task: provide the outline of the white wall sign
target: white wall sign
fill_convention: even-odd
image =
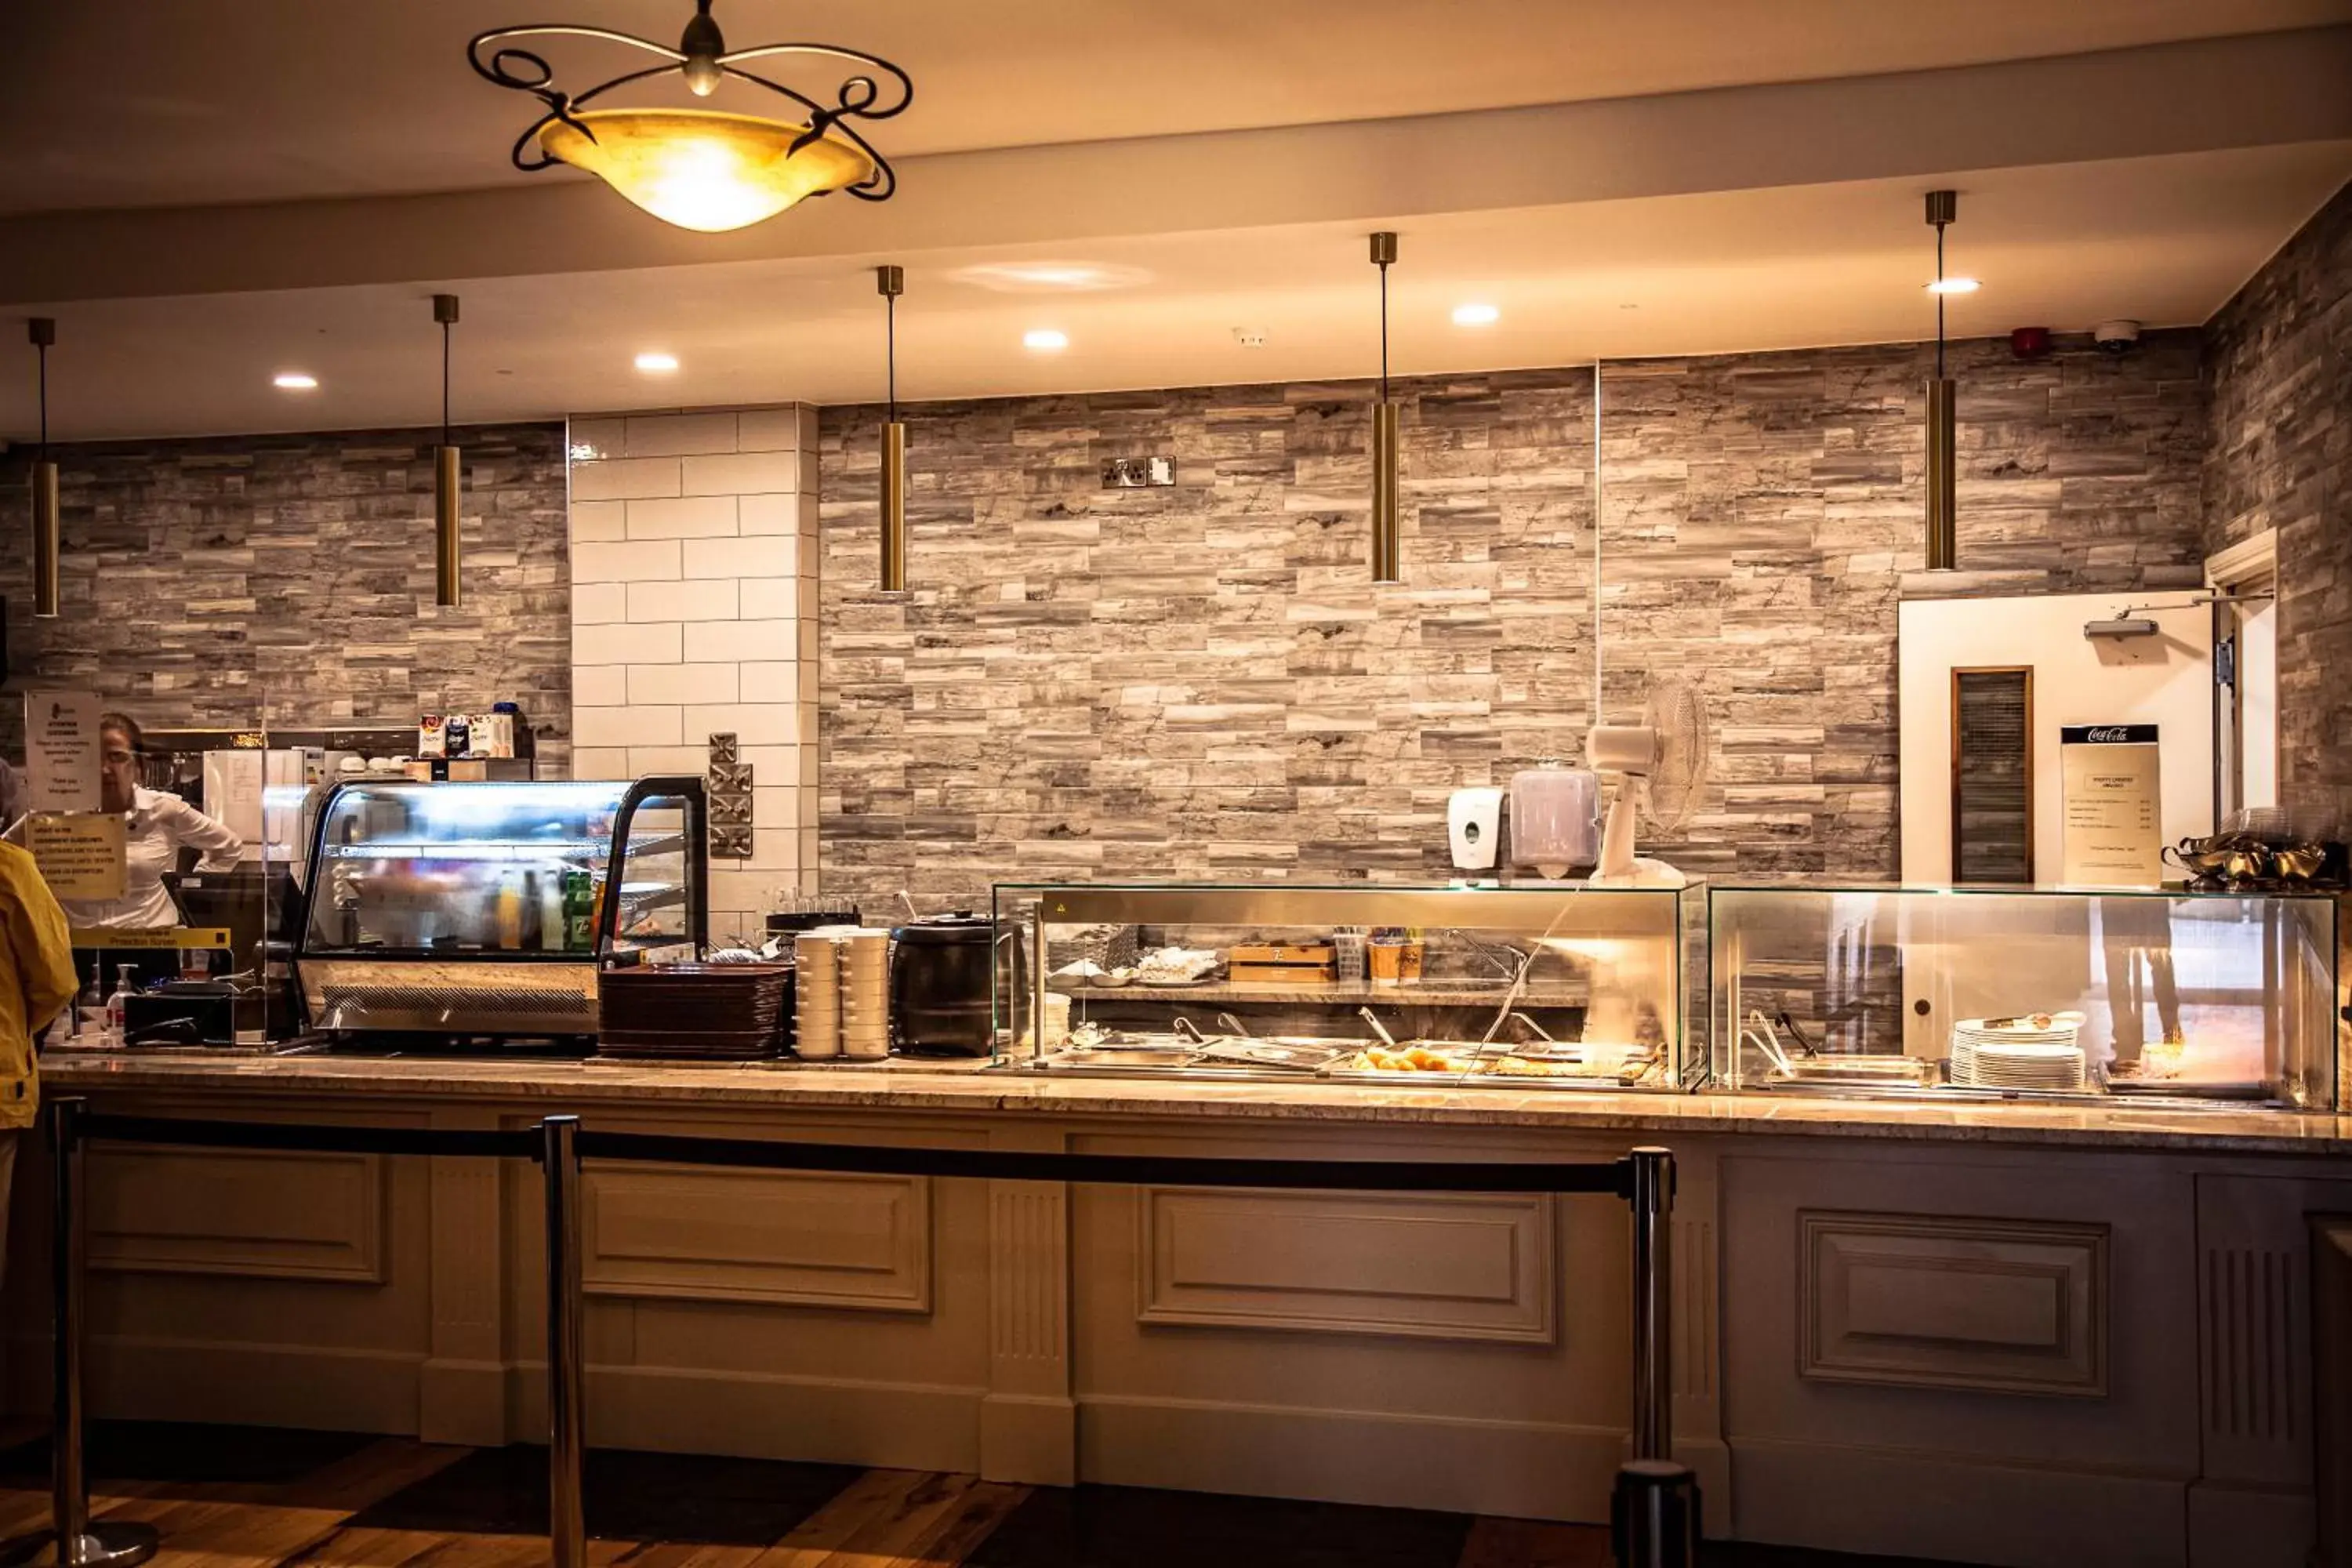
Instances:
[[[93,693],[55,690],[31,690],[26,696],[26,771],[30,810],[58,814],[95,812],[100,808],[101,752],[99,722],[104,704]]]
[[[2143,724],[2074,725],[2062,727],[2063,880],[2069,885],[2155,887],[2163,881],[2159,726]]]

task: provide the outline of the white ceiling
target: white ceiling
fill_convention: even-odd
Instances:
[[[2315,26],[2352,19],[2352,0],[1970,0],[1958,5],[1841,0],[721,0],[715,12],[736,47],[792,37],[878,52],[910,70],[919,89],[913,108],[876,132],[887,156],[1366,119],[1628,97],[1744,84],[1838,79]],[[0,108],[0,212],[268,201],[474,188],[518,180],[505,155],[536,103],[478,79],[463,58],[467,38],[492,26],[549,18],[607,26],[672,44],[691,6],[677,0],[18,0],[0,7],[0,59],[11,64]],[[590,83],[646,60],[612,46],[581,42],[555,56],[559,85]]]
[[[531,106],[474,79],[461,58],[469,33],[520,15],[470,0],[364,5],[299,0],[0,4],[0,58],[21,63],[0,103],[0,310],[58,317],[51,423],[60,439],[422,425],[437,416],[438,352],[427,297],[460,292],[455,412],[465,422],[658,406],[878,398],[881,317],[871,267],[903,264],[900,392],[910,399],[1367,375],[1377,370],[1377,287],[1363,234],[1395,227],[1394,370],[1408,374],[1922,338],[1934,330],[1920,193],[1945,184],[1962,193],[1951,261],[1987,284],[1950,310],[1955,336],[2135,317],[2154,325],[2201,322],[2352,174],[2352,26],[2277,31],[2352,19],[2352,0],[1978,0],[1958,7],[1851,0],[1036,0],[986,6],[956,0],[719,0],[735,42],[783,31],[868,45],[915,71],[919,109],[877,133],[901,163],[902,194],[880,206],[835,199],[727,237],[669,230],[582,177],[513,175],[503,152]],[[547,14],[668,32],[685,0],[557,0]],[[1095,268],[1116,287],[1005,292],[974,269],[1013,264]],[[33,426],[30,353],[0,342],[0,435]],[[1494,327],[1455,328],[1451,309],[1474,298],[1501,309]],[[630,357],[657,347],[684,362],[676,376],[640,376]],[[1066,353],[1030,354],[1019,338],[1036,326],[1069,333]],[[315,394],[280,394],[269,375],[296,368],[320,378]],[[268,206],[153,207],[266,198]]]
[[[51,368],[53,426],[61,437],[416,425],[436,417],[439,343],[426,299],[439,286],[463,292],[454,393],[460,419],[488,420],[646,406],[877,400],[883,393],[882,313],[866,256],[264,293],[83,302],[71,306]],[[1392,362],[1398,374],[1585,363],[1589,360],[1917,339],[1933,334],[1932,233],[1921,220],[1916,182],[1904,179],[1465,214],[1406,223],[1391,279]],[[1108,388],[1365,376],[1377,371],[1377,281],[1360,226],[1328,225],[893,255],[908,270],[898,322],[900,395],[912,400]],[[1952,270],[1982,277],[1984,289],[1949,302],[1953,335],[1995,335],[2029,323],[2075,331],[2119,315],[2158,325],[2201,322],[2352,171],[2352,142],[1954,175],[1965,197],[1948,245]],[[1116,287],[1006,291],[981,268],[1015,265],[1097,269]],[[27,376],[0,381],[0,428],[23,429],[31,413]],[[1473,300],[1497,305],[1503,319],[1484,330],[1454,327],[1452,308]],[[1071,347],[1050,356],[1020,346],[1031,327],[1066,331]],[[656,378],[632,369],[640,349],[676,353],[681,371]],[[279,369],[316,374],[319,391],[289,395],[268,384]],[[1233,329],[1262,329],[1266,346],[1243,347]]]

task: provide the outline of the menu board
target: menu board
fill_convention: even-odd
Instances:
[[[26,778],[31,811],[56,813],[91,813],[100,809],[101,750],[100,732],[102,701],[93,693],[56,690],[31,690],[26,694]]]
[[[2062,726],[2063,882],[2071,885],[2152,888],[2160,885],[2163,873],[2158,725],[2149,724]]]

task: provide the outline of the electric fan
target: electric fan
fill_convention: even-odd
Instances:
[[[1670,836],[1681,830],[1692,816],[1708,775],[1712,742],[1705,706],[1697,691],[1686,682],[1670,679],[1653,685],[1641,725],[1596,725],[1589,733],[1587,764],[1595,772],[1620,774],[1617,794],[1606,818],[1598,864],[1589,881],[1595,885],[1680,887],[1686,881],[1683,874],[1665,862],[1635,855],[1636,816],[1644,817],[1651,832]]]

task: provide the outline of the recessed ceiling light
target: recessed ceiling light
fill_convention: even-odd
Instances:
[[[315,376],[305,373],[294,372],[286,372],[276,374],[273,378],[272,384],[280,389],[293,391],[315,390],[319,384]]]
[[[1481,302],[1471,302],[1457,306],[1451,315],[1455,325],[1468,327],[1492,324],[1499,320],[1499,309],[1493,304]]]
[[[1950,277],[1929,282],[1926,285],[1927,290],[1932,293],[1952,295],[1973,293],[1980,288],[1979,279],[1969,277]]]
[[[678,370],[679,363],[676,355],[660,352],[645,352],[635,355],[634,365],[639,372],[650,374],[667,374]]]
[[[1065,332],[1051,329],[1035,329],[1024,333],[1023,343],[1025,348],[1037,352],[1058,352],[1068,347],[1069,339]]]

